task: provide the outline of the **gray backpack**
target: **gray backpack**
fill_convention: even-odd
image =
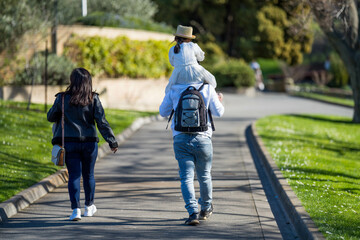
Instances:
[[[186,90],[182,92],[176,109],[172,111],[169,118],[168,123],[170,122],[172,117],[175,112],[174,122],[176,131],[192,133],[195,132],[203,132],[208,130],[207,121],[208,123],[208,115],[210,120],[213,131],[215,131],[215,129],[210,109],[207,109],[203,98],[200,92],[205,84],[204,82],[198,90],[194,86],[189,86]]]

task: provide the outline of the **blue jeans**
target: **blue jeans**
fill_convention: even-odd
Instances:
[[[196,173],[200,188],[200,194],[199,203],[201,206],[201,210],[207,210],[210,208],[212,201],[212,184],[211,173],[213,150],[211,138],[203,135],[195,134],[179,134],[174,137],[174,145],[175,158],[177,159],[179,166],[179,172],[181,183],[181,189],[184,201],[185,201],[185,207],[190,215],[199,212],[197,202],[195,197],[194,180],[194,173],[196,170]]]
[[[85,205],[89,206],[93,204],[94,200],[95,188],[94,169],[96,160],[98,153],[98,146],[97,142],[65,142],[65,148],[66,152],[65,156],[65,160],[69,175],[68,189],[71,203],[71,208],[73,209],[81,207],[80,202],[80,185],[81,175],[83,178],[83,184],[85,195]]]

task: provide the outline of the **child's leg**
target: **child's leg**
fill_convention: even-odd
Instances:
[[[211,85],[215,88],[216,88],[217,84],[215,77],[210,73],[205,75],[207,75],[204,79],[203,77],[203,81]]]

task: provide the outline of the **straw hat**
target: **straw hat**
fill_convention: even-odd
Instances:
[[[196,38],[193,34],[192,36],[193,28],[191,27],[186,26],[178,25],[177,30],[175,34],[172,34],[175,36],[181,37],[183,38],[194,39]]]

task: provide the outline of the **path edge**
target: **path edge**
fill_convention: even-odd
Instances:
[[[319,230],[291,188],[286,179],[270,155],[265,146],[262,140],[256,131],[255,122],[250,125],[250,138],[254,145],[256,153],[260,160],[262,165],[268,176],[289,218],[296,230],[300,239],[304,239],[325,240],[324,236]]]
[[[55,173],[45,178],[39,182],[28,188],[24,190],[2,203],[0,203],[0,224],[8,221],[8,219],[27,207],[56,188],[62,185],[67,182],[69,177],[67,169],[64,168],[59,170]],[[165,119],[159,115],[153,115],[155,116],[143,117],[137,118],[133,123],[120,134],[115,137],[117,141],[120,146],[122,144],[138,130],[144,125],[155,121],[159,121]],[[112,151],[106,143],[99,147],[98,152],[98,160],[102,158]]]

